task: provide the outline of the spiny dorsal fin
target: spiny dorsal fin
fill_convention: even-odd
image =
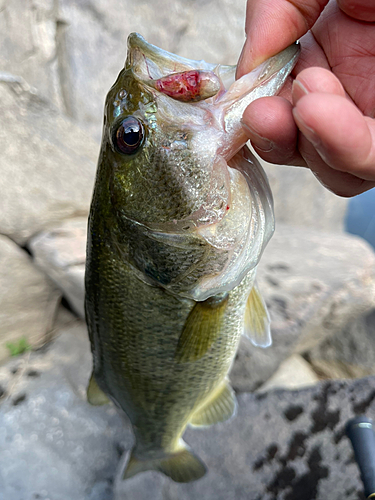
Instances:
[[[216,339],[220,329],[220,324],[226,308],[228,300],[228,295],[217,297],[212,297],[202,302],[197,302],[190,313],[186,321],[177,346],[175,356],[175,360],[179,363],[193,362],[204,356]]]
[[[190,421],[190,425],[199,427],[203,426],[207,426],[228,420],[230,418],[236,413],[237,403],[234,392],[227,381],[224,381],[209,399],[205,402],[203,406],[196,411]]]
[[[94,406],[98,406],[106,404],[110,402],[110,401],[103,391],[100,389],[95,379],[94,374],[92,374],[89,383],[87,390],[87,399],[90,404]]]
[[[123,479],[127,479],[138,473],[149,470],[153,470],[161,472],[168,476],[173,480],[177,482],[185,483],[199,479],[206,473],[206,467],[200,459],[195,456],[184,446],[181,449],[162,458],[146,460],[140,460],[134,456],[134,449],[132,452],[124,472]]]
[[[255,283],[248,297],[245,312],[244,335],[249,338],[254,345],[265,348],[271,345],[272,341],[270,329],[270,319],[265,302],[260,294],[256,283]]]

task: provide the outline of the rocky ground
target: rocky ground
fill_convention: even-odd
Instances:
[[[86,403],[85,390],[92,362],[83,315],[83,283],[87,216],[98,155],[104,97],[125,60],[127,34],[137,30],[153,43],[184,56],[235,64],[243,42],[245,0],[171,1],[40,0],[0,2],[0,120],[6,126],[0,128],[0,500],[111,500],[152,498],[170,500],[200,498],[268,500],[363,498],[357,469],[343,429],[348,417],[359,414],[374,415],[375,383],[373,361],[375,353],[375,254],[363,240],[342,233],[346,203],[323,188],[307,170],[265,165],[275,198],[277,230],[264,255],[259,270],[259,283],[272,317],[273,347],[263,350],[242,342],[230,378],[239,398],[239,413],[233,421],[203,431],[187,430],[186,440],[208,465],[210,474],[195,484],[177,485],[151,471],[122,483],[121,468],[132,440],[128,425],[112,406],[93,408]]]
[[[372,415],[375,410],[375,377],[351,381],[328,381],[300,390],[270,390],[254,393],[238,391],[239,411],[233,420],[201,431],[188,429],[185,440],[209,467],[209,473],[197,482],[181,486],[154,472],[144,473],[124,482],[120,476],[132,439],[129,427],[111,404],[106,407],[92,407],[86,402],[85,391],[91,367],[91,360],[85,324],[73,316],[60,310],[56,326],[59,332],[54,341],[44,348],[10,361],[0,369],[0,383],[2,394],[0,417],[0,498],[8,500],[66,500],[148,500],[152,490],[152,498],[159,500],[189,500],[197,497],[206,499],[287,500],[363,499],[362,487],[350,444],[344,433],[345,422],[352,416],[365,413]]]

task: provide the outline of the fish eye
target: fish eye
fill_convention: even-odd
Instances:
[[[143,142],[144,133],[144,129],[142,124],[139,120],[132,116],[130,116],[121,121],[121,122],[115,131],[113,137],[113,144],[115,148],[119,153],[126,154],[131,154],[135,153]]]

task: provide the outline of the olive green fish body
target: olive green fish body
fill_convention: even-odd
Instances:
[[[244,109],[255,98],[276,93],[293,67],[299,51],[293,45],[232,85],[235,68],[184,59],[147,44],[138,34],[129,36],[127,62],[106,99],[102,144],[89,220],[86,271],[86,315],[93,355],[93,375],[88,386],[88,400],[94,404],[104,404],[107,396],[127,414],[134,432],[135,445],[129,457],[124,478],[149,469],[161,471],[176,481],[188,482],[204,475],[205,467],[187,448],[181,438],[187,425],[205,426],[229,419],[235,412],[235,398],[227,378],[241,335],[246,333],[256,345],[270,345],[269,317],[255,284],[256,265],[273,231],[273,206],[268,183],[260,166],[245,145],[246,139],[240,121]]]
[[[206,330],[211,329],[214,341],[208,350],[195,362],[182,361],[177,357],[179,340],[187,320],[198,303],[191,300],[173,296],[161,288],[152,286],[140,280],[130,266],[122,260],[116,244],[111,244],[110,239],[97,238],[94,234],[100,233],[100,224],[95,225],[97,215],[90,218],[90,252],[88,258],[88,268],[93,269],[86,278],[87,294],[86,303],[94,360],[94,376],[100,386],[126,413],[131,421],[139,448],[149,450],[174,450],[179,444],[179,440],[194,412],[214,389],[223,382],[231,365],[243,328],[244,308],[253,277],[250,273],[243,282],[223,298],[219,298],[217,308],[224,302],[224,310],[218,322],[211,322]],[[209,316],[214,315],[210,306],[206,306]]]

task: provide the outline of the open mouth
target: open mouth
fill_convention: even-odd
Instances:
[[[215,231],[212,225],[216,225],[229,216],[233,206],[233,193],[237,188],[233,180],[234,174],[228,169],[228,165],[236,170],[238,162],[229,162],[248,141],[241,124],[242,113],[252,101],[260,97],[275,95],[281,88],[297,61],[300,49],[299,44],[294,44],[275,56],[270,58],[252,71],[235,81],[236,66],[216,65],[184,58],[166,51],[146,42],[142,36],[133,32],[128,38],[128,55],[125,67],[132,68],[134,75],[144,84],[158,92],[183,103],[189,103],[207,110],[207,114],[219,129],[216,154],[213,160],[210,184],[207,197],[199,208],[183,220],[173,220],[166,222],[147,224],[147,228],[152,231],[180,233],[202,229],[201,235]],[[249,183],[249,176],[245,177]]]
[[[263,250],[272,235],[274,229],[273,202],[268,182],[262,168],[246,146],[247,139],[241,124],[242,115],[247,106],[257,98],[276,95],[282,87],[297,61],[300,49],[297,43],[266,61],[249,73],[235,81],[236,67],[209,64],[203,61],[189,60],[167,52],[147,43],[140,35],[132,33],[128,40],[128,55],[125,67],[131,69],[135,77],[144,85],[155,92],[156,99],[171,99],[175,102],[180,102],[177,107],[188,118],[190,113],[199,108],[202,119],[199,130],[188,146],[198,154],[207,154],[207,144],[211,145],[212,160],[208,172],[209,184],[199,208],[183,219],[148,223],[132,222],[143,227],[142,231],[159,244],[171,245],[181,248],[191,244],[184,236],[189,235],[195,239],[206,242],[220,264],[214,272],[203,274],[191,289],[184,289],[182,295],[200,301],[215,294],[230,291],[257,265]],[[188,111],[186,105],[192,106]]]

